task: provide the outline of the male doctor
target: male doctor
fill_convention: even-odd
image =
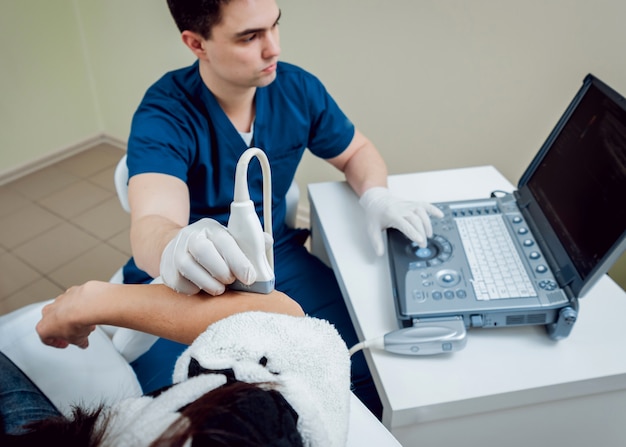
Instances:
[[[333,272],[302,245],[308,234],[285,226],[285,197],[306,148],[344,173],[365,211],[366,221],[354,225],[367,225],[376,255],[384,254],[382,230],[394,226],[423,247],[432,232],[429,216],[440,216],[440,211],[431,204],[401,201],[387,190],[387,166],[376,148],[348,119],[317,78],[299,67],[280,61],[279,20],[282,14],[275,0],[168,0],[169,8],[184,43],[198,59],[193,65],[166,74],[148,89],[134,116],[128,145],[129,197],[131,212],[131,242],[133,257],[124,268],[125,283],[144,283],[160,275],[168,286],[185,294],[205,293],[219,296],[235,278],[248,285],[257,278],[254,268],[225,228],[233,198],[235,166],[241,154],[250,146],[262,148],[268,156],[272,173],[275,288],[294,298],[307,314],[333,322],[349,347],[358,341]],[[174,361],[185,347],[161,338],[148,352],[132,364],[146,393],[169,382]],[[355,394],[380,418],[381,405],[362,353],[353,356],[352,378]],[[251,163],[248,178],[251,198],[259,207],[262,203],[262,171]]]

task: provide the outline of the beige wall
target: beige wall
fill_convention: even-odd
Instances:
[[[531,0],[527,1],[467,0],[426,1],[404,0],[319,0],[307,2],[284,2],[283,45],[285,57],[309,68],[321,77],[362,131],[374,141],[383,153],[392,173],[398,173],[492,163],[512,181],[516,181],[578,88],[585,74],[592,72],[626,94],[626,59],[623,55],[626,30],[620,19],[626,16],[626,1]],[[319,175],[316,169],[305,165],[300,176],[312,182]]]
[[[303,66],[318,75],[359,128],[375,142],[387,160],[391,174],[492,163],[514,183],[541,144],[588,72],[592,72],[621,92],[626,94],[626,59],[624,55],[626,4],[623,0],[419,0],[278,0],[284,14],[281,23],[283,59]],[[165,71],[192,62],[191,55],[183,46],[163,0],[10,0],[0,3],[0,176],[103,132],[123,141],[127,138],[131,117],[146,88]],[[307,156],[297,175],[302,187],[308,182],[341,179],[340,175],[319,161]]]
[[[102,131],[102,124],[96,108],[95,94],[84,56],[84,46],[79,31],[76,12],[72,0],[8,0],[0,3],[0,174],[34,160],[39,159]]]
[[[165,0],[74,0],[78,7],[85,38],[89,52],[89,61],[93,71],[99,105],[103,118],[104,132],[126,142],[128,136],[132,115],[147,88],[167,71],[187,65],[193,62],[192,54],[183,46],[176,28],[167,8]]]
[[[359,128],[377,144],[394,173],[492,163],[515,182],[589,71],[594,73],[622,92],[626,92],[626,58],[622,57],[626,31],[619,19],[626,16],[626,1],[529,0],[524,2],[496,0],[393,0],[322,0],[310,1],[278,0],[284,14],[281,23],[283,58],[316,72]],[[192,62],[191,54],[183,47],[163,0],[17,0],[0,3],[0,82],[2,130],[0,137],[0,173],[86,139],[101,131],[126,141],[131,116],[146,87],[167,70]],[[302,182],[341,178],[323,164],[308,158],[298,175]]]

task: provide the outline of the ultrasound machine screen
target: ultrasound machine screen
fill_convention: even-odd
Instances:
[[[609,98],[598,88],[592,84],[587,92],[552,143],[551,147],[532,176],[528,178],[527,186],[583,280],[592,273],[594,268],[607,254],[626,229],[626,111]]]

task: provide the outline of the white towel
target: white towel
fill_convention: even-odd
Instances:
[[[344,446],[347,440],[350,400],[350,360],[347,348],[334,327],[327,321],[309,317],[297,317],[261,312],[247,312],[228,317],[209,326],[178,359],[173,377],[175,383],[187,380],[189,365],[193,357],[202,367],[211,370],[232,369],[237,380],[248,382],[272,382],[298,414],[298,428],[305,446],[320,447]]]
[[[107,420],[107,430],[101,445],[105,447],[133,447],[148,446],[158,438],[175,421],[180,417],[179,409],[199,398],[206,393],[226,383],[224,376],[214,375],[202,375],[191,379],[167,390],[155,398],[148,396],[126,399],[120,402],[104,412],[100,422]]]

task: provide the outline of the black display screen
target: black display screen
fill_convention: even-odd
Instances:
[[[568,255],[581,278],[585,279],[619,239],[626,229],[626,111],[597,87],[592,84],[552,142],[551,146],[528,179],[526,184]]]

